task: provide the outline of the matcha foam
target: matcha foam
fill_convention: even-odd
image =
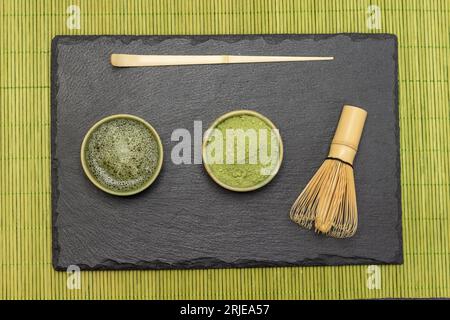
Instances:
[[[94,177],[100,184],[108,189],[120,192],[125,192],[135,190],[144,185],[154,174],[158,165],[159,157],[159,150],[157,140],[149,129],[143,124],[138,121],[131,119],[113,119],[102,124],[93,131],[87,143],[85,152],[86,156],[86,160],[89,170]]]

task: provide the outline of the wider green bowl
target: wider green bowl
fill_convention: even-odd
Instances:
[[[161,171],[163,160],[163,148],[161,140],[155,129],[146,121],[136,116],[127,114],[115,114],[102,119],[93,125],[86,134],[81,145],[81,163],[84,171],[89,180],[98,188],[110,194],[120,196],[129,196],[141,192],[150,186],[155,180]],[[93,132],[100,126],[105,123],[117,119],[126,119],[133,120],[142,124],[148,129],[156,141],[158,148],[159,156],[156,168],[152,176],[141,186],[135,189],[127,191],[122,191],[112,190],[99,183],[90,170],[86,160],[86,152],[85,152],[87,144]]]

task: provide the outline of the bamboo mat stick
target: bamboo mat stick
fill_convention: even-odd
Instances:
[[[318,61],[333,60],[334,57],[295,56],[244,56],[222,55],[140,55],[118,54],[111,54],[111,65],[118,67],[132,67],[155,66],[197,65],[208,64],[225,64],[250,63],[288,62],[309,61]]]

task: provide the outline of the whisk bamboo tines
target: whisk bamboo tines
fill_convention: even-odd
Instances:
[[[345,238],[353,236],[356,231],[358,222],[356,196],[353,171],[353,161],[356,154],[367,114],[365,110],[354,106],[344,105],[342,112],[327,158],[296,200],[290,211],[290,218],[301,226],[310,229],[314,225],[316,232],[324,233],[330,236],[338,238]]]

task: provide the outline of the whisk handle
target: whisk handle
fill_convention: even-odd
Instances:
[[[328,157],[340,159],[345,162],[352,164],[358,149],[359,144],[367,115],[367,112],[361,108],[349,105],[344,105],[336,131],[331,145]]]

